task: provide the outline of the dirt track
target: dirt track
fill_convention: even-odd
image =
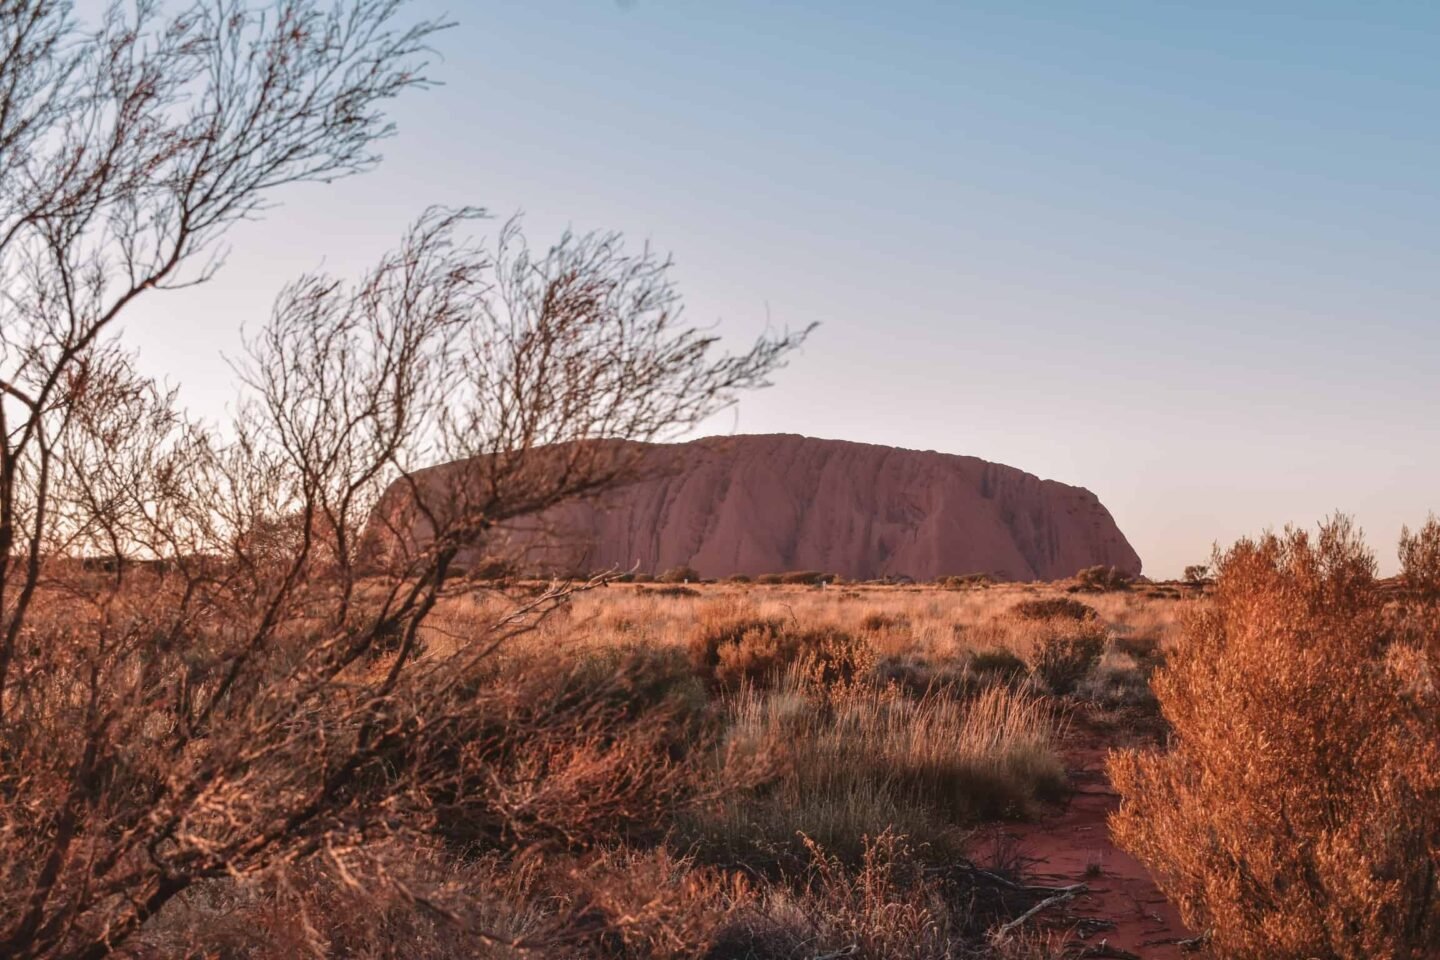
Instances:
[[[1074,729],[1064,751],[1075,791],[1063,808],[1033,823],[1005,825],[1003,838],[1017,845],[1016,853],[1028,863],[1027,877],[1036,883],[1060,887],[1084,882],[1090,891],[1053,910],[1044,918],[1047,925],[1068,928],[1078,944],[1095,947],[1105,943],[1119,952],[1094,951],[1093,956],[1137,956],[1147,960],[1175,960],[1188,956],[1176,942],[1195,936],[1182,924],[1177,910],[1161,893],[1145,868],[1111,841],[1106,818],[1119,805],[1119,796],[1112,790],[1103,766],[1107,747],[1092,730]]]

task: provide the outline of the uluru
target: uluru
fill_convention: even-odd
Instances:
[[[596,497],[581,498],[508,525],[500,541],[486,544],[485,554],[501,553],[533,569],[571,575],[612,568],[652,573],[686,565],[707,578],[814,569],[853,579],[900,577],[923,580],[981,572],[1003,580],[1055,580],[1101,563],[1137,576],[1142,562],[1106,508],[1091,491],[974,457],[791,435],[708,437],[680,444],[624,445],[638,454],[633,478]],[[391,487],[377,512],[415,543],[426,541],[425,525],[402,507],[413,489],[433,488],[436,481],[461,475],[467,461],[422,470],[416,487]],[[477,549],[461,560],[472,564],[481,557]]]

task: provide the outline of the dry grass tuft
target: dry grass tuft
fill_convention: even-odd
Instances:
[[[1034,810],[1037,799],[1054,797],[1065,787],[1065,773],[1053,746],[1054,716],[1040,700],[997,687],[967,701],[940,690],[915,699],[872,686],[822,687],[793,672],[779,689],[767,691],[746,687],[733,700],[732,750],[777,754],[786,774],[764,794],[726,807],[717,821],[703,826],[714,845],[750,864],[766,861],[792,868],[805,857],[798,838],[808,836],[836,856],[854,863],[864,839],[892,828],[939,856],[957,856],[965,839],[960,829],[985,819],[1023,817]]]
[[[1060,588],[997,586],[982,592],[854,585],[841,591],[794,585],[694,584],[677,591],[651,585],[578,594],[505,644],[458,694],[459,709],[426,734],[424,751],[407,754],[402,740],[389,766],[426,785],[397,799],[396,815],[417,829],[248,880],[216,879],[194,889],[146,929],[134,957],[223,955],[268,960],[300,956],[468,958],[571,957],[766,957],[801,960],[836,952],[877,958],[1042,956],[1043,935],[988,941],[987,932],[1032,905],[1034,898],[984,879],[970,867],[976,826],[987,820],[1032,817],[1067,788],[1055,741],[1060,707],[1031,669],[1078,629],[1117,638],[1070,695],[1115,704],[1140,693],[1153,663],[1126,655],[1120,641],[1167,646],[1169,616],[1136,594],[1096,595],[1097,622],[1013,617],[1016,601],[1060,596]],[[518,582],[449,596],[432,613],[411,656],[417,670],[445,662],[535,587]],[[383,677],[399,652],[380,652],[364,668]],[[136,789],[146,789],[150,772],[137,769]]]
[[[704,693],[675,651],[595,649],[560,660],[533,655],[512,659],[490,682],[485,698],[486,709],[453,724],[443,745],[425,761],[437,786],[427,794],[439,836],[463,853],[542,845],[550,849],[583,850],[619,843],[652,845],[660,841],[679,812],[724,792],[744,789],[749,779],[762,777],[758,764],[748,773],[731,764],[724,785],[714,779],[708,766],[690,761],[713,747],[715,732]]]
[[[903,631],[908,630],[911,626],[909,618],[903,614],[880,610],[868,612],[860,621],[859,626],[861,630],[870,632]]]
[[[817,674],[821,680],[828,682],[847,682],[855,677],[865,659],[865,645],[847,632],[829,625],[801,628],[779,619],[739,619],[700,624],[691,635],[690,648],[691,661],[697,674],[710,684],[733,691],[743,685],[766,687],[776,684],[787,670],[797,666]]]
[[[1099,614],[1093,607],[1069,597],[1046,597],[1025,600],[1015,605],[1011,610],[1011,615],[1023,620],[1067,620],[1079,622],[1087,622],[1099,619]]]
[[[1103,629],[1084,625],[1066,625],[1062,622],[1051,632],[1038,638],[1030,653],[1029,664],[1035,675],[1042,680],[1052,692],[1063,695],[1072,693],[1099,663],[1106,643],[1106,636]]]

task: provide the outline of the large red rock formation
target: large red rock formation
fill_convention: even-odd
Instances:
[[[1142,562],[1093,492],[971,457],[788,435],[712,437],[687,443],[643,446],[641,477],[596,499],[571,502],[513,526],[505,545],[527,565],[578,573],[610,568],[656,572],[686,564],[705,577],[815,569],[858,580],[901,575],[919,579],[980,572],[1011,580],[1058,579],[1095,564],[1112,565],[1132,575],[1140,572]],[[401,495],[392,489],[382,508],[394,519]],[[452,477],[462,463],[434,468]],[[490,544],[485,551],[505,554],[504,545]]]

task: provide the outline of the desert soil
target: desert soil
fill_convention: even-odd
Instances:
[[[1072,726],[1065,744],[1065,757],[1075,791],[1061,809],[1032,823],[1006,825],[1003,839],[1015,845],[1014,852],[1027,866],[1026,875],[1030,882],[1061,887],[1084,882],[1089,890],[1069,903],[1051,910],[1044,922],[1065,929],[1090,951],[1080,956],[1123,957],[1131,955],[1148,960],[1173,960],[1194,955],[1185,953],[1178,942],[1195,936],[1183,925],[1177,909],[1167,901],[1144,866],[1112,843],[1106,817],[1119,806],[1119,796],[1112,788],[1105,770],[1105,758],[1110,746],[1105,735],[1082,722]]]

